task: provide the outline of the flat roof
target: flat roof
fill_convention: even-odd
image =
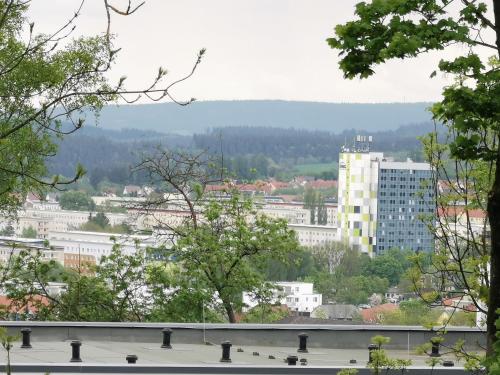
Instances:
[[[82,363],[87,364],[126,365],[126,355],[137,355],[138,359],[137,363],[143,365],[219,365],[222,352],[220,342],[207,345],[199,344],[177,344],[172,341],[172,349],[161,348],[161,343],[141,342],[91,341],[82,340],[80,350]],[[350,367],[365,367],[368,360],[368,349],[348,349],[308,348],[308,353],[297,353],[297,347],[246,346],[232,345],[231,352],[232,365],[261,366],[271,366],[288,367],[284,360],[291,354],[307,360],[307,364],[311,366]],[[32,349],[22,349],[19,342],[15,344],[11,352],[11,360],[13,364],[62,364],[70,362],[71,354],[71,340],[63,341],[32,341]],[[412,359],[412,366],[426,366],[427,355],[419,355],[403,350],[386,350],[391,358]],[[5,363],[7,354],[3,350],[0,355],[1,362]],[[440,358],[454,360],[454,355],[445,355]],[[355,365],[350,361],[356,360]]]

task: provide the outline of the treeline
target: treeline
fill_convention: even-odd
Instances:
[[[338,160],[338,153],[344,144],[350,144],[359,131],[351,130],[338,134],[322,131],[311,131],[303,129],[286,129],[267,127],[232,127],[228,128],[215,128],[203,134],[194,134],[193,139],[196,149],[206,149],[215,152],[223,152],[225,156],[232,157],[237,156],[262,154],[276,162],[281,163],[292,160],[296,163],[300,161],[321,163],[330,162]],[[370,132],[366,131],[360,134],[373,136],[372,149],[389,153],[405,152],[417,159],[421,158],[421,144],[417,137],[432,131],[434,126],[430,123],[424,123],[401,127],[397,130],[393,131]]]
[[[87,170],[90,183],[95,187],[103,181],[119,184],[140,184],[148,182],[146,177],[131,172],[131,168],[141,160],[143,154],[151,152],[158,146],[177,149],[207,150],[212,153],[224,154],[224,166],[234,178],[248,180],[271,177],[283,178],[292,175],[294,166],[301,164],[329,163],[337,161],[341,146],[352,141],[358,131],[345,131],[339,134],[322,131],[311,131],[303,129],[287,129],[268,127],[230,127],[209,130],[205,133],[191,136],[170,135],[147,131],[129,129],[122,131],[103,130],[98,128],[88,128],[59,140],[59,153],[47,159],[50,173],[72,176],[78,163],[82,163]],[[417,161],[421,159],[421,145],[417,137],[432,130],[432,124],[426,123],[402,127],[395,131],[371,132],[362,132],[373,137],[373,150],[382,151],[404,158],[410,157]],[[333,170],[328,173],[329,178],[336,178]]]

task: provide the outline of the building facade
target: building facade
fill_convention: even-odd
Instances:
[[[409,158],[406,162],[396,162],[379,152],[370,152],[371,137],[358,136],[353,146],[349,147],[344,146],[339,158],[338,201],[338,223],[340,240],[344,241],[355,249],[372,256],[393,248],[408,249],[415,251],[432,251],[434,247],[433,236],[421,219],[423,215],[434,215],[434,190],[431,184],[431,169],[429,164],[412,162]]]
[[[294,230],[297,235],[297,239],[300,245],[306,247],[313,247],[322,245],[330,242],[334,242],[339,240],[338,235],[338,227],[319,225],[310,225],[288,224],[288,228]]]
[[[427,163],[414,163],[409,160],[405,162],[380,161],[379,166],[377,225],[376,237],[377,241],[377,253],[381,253],[392,248],[409,249],[416,251],[432,251],[434,247],[434,236],[428,229],[423,219],[428,215],[435,216],[434,189],[430,183],[432,177],[430,167]]]
[[[289,282],[282,281],[278,282],[275,282],[276,287],[273,291],[273,296],[270,303],[285,305],[292,311],[300,314],[309,315],[313,310],[322,305],[322,294],[316,293],[314,292],[313,283],[297,282]],[[244,306],[244,311],[248,311],[258,305],[259,302],[251,293],[245,292],[242,295],[242,299]]]

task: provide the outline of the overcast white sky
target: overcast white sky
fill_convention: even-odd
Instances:
[[[130,86],[139,87],[157,72],[159,66],[166,67],[174,79],[189,71],[198,50],[203,47],[207,48],[207,54],[195,77],[175,90],[175,94],[181,98],[195,97],[199,100],[277,99],[331,102],[401,102],[432,101],[439,98],[446,77],[428,78],[439,60],[439,55],[429,55],[410,61],[394,61],[378,68],[376,76],[365,80],[344,80],[337,64],[337,51],[330,49],[324,39],[333,35],[334,25],[348,21],[353,17],[354,4],[360,0],[146,0],[146,4],[131,17],[113,16],[113,31],[118,35],[116,45],[122,48],[117,65],[113,69],[113,79],[126,74]],[[70,16],[79,2],[75,0],[32,0],[30,16],[39,32],[52,30]],[[105,14],[102,0],[87,0],[77,31],[82,34],[95,34],[105,30]],[[114,5],[127,4],[125,0],[114,0]]]

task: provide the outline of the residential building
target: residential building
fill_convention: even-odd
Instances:
[[[370,152],[371,137],[358,136],[352,146],[344,146],[339,158],[338,201],[338,215],[339,237],[353,247],[372,256],[392,248],[409,249],[416,251],[432,251],[434,247],[434,239],[432,234],[420,219],[422,215],[434,215],[434,190],[431,185],[431,166],[426,163],[416,163],[409,159],[405,162],[397,162],[379,152]]]
[[[298,241],[301,246],[310,247],[316,246],[322,244],[339,240],[338,235],[338,228],[333,226],[315,225],[293,224],[288,224],[288,227],[296,232]]]
[[[287,305],[290,310],[299,314],[308,315],[318,307],[322,305],[322,294],[314,293],[313,287],[313,283],[295,282],[275,282],[276,287],[270,302],[272,304],[278,304]],[[251,293],[245,292],[243,294],[243,303],[246,307],[245,310],[248,310],[258,305],[259,301]]]
[[[297,202],[268,202],[259,207],[261,212],[268,216],[273,218],[284,219],[291,224],[310,224],[310,210],[303,208],[303,203]]]
[[[66,260],[71,267],[83,261],[94,262],[98,263],[102,256],[110,254],[115,244],[119,244],[123,254],[131,255],[135,253],[138,248],[143,249],[147,247],[155,247],[159,245],[153,236],[133,235],[124,235],[108,233],[77,231],[55,231],[49,232],[48,239],[51,246],[55,246],[64,249],[64,255]]]
[[[21,235],[23,230],[31,227],[37,231],[38,238],[47,239],[49,232],[57,232],[77,229],[88,221],[91,214],[96,214],[86,211],[54,210],[47,210],[25,209],[18,213],[19,217],[16,230],[16,235]],[[121,213],[105,213],[111,225],[116,225],[130,222],[129,215]]]
[[[60,264],[64,264],[64,251],[62,247],[54,246],[47,246],[47,244],[44,240],[28,238],[14,237],[0,237],[0,263],[7,263],[13,257],[19,256],[22,251],[28,251],[33,254],[40,254],[43,261],[51,261],[51,260],[59,262]]]

